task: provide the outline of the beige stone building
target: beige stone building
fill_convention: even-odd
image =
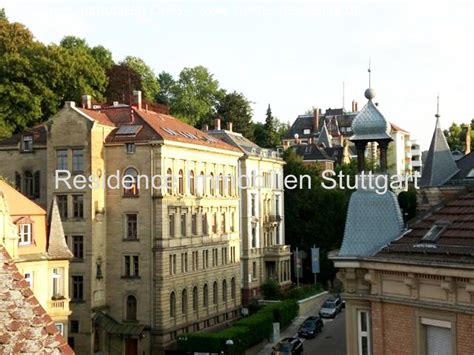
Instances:
[[[68,318],[71,313],[69,306],[70,299],[68,286],[69,264],[72,255],[66,244],[60,219],[56,204],[52,207],[51,218],[48,224],[45,210],[24,196],[4,181],[0,181],[0,243],[5,249],[41,305],[51,317],[60,334],[67,338],[68,330]]]
[[[6,162],[0,169],[0,174],[17,183],[22,190],[29,189],[32,182],[30,197],[45,205],[56,196],[67,238],[74,256],[70,271],[71,315],[69,340],[78,354],[105,352],[117,354],[157,354],[174,342],[178,335],[215,326],[239,315],[241,300],[239,229],[239,201],[236,180],[241,151],[170,116],[141,108],[140,92],[135,92],[135,106],[120,105],[92,109],[89,97],[85,97],[81,108],[70,102],[46,123],[0,143],[0,159]],[[111,187],[68,186],[63,182],[55,186],[56,170],[64,170],[58,177],[83,182],[81,175],[105,179],[115,174],[120,177],[127,176],[125,186]]]
[[[252,299],[261,297],[260,287],[269,278],[276,280],[283,287],[291,285],[291,255],[290,246],[285,244],[283,170],[284,162],[279,153],[273,150],[261,148],[238,133],[232,130],[232,124],[228,125],[227,129],[221,129],[220,119],[216,119],[216,128],[208,133],[239,149],[244,154],[239,161],[239,181],[241,202],[240,207],[241,252],[242,298],[244,303],[248,303]]]

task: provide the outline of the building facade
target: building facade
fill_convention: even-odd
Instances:
[[[47,204],[55,197],[69,244],[74,255],[70,273],[71,309],[69,340],[77,353],[84,354],[99,352],[134,354],[162,353],[181,334],[215,326],[239,316],[241,300],[239,230],[239,201],[236,180],[241,151],[170,116],[141,108],[141,92],[134,92],[134,106],[116,104],[112,106],[91,108],[90,97],[84,97],[82,108],[70,102],[46,123],[0,143],[0,157],[6,163],[0,169],[0,174],[17,183],[20,189],[29,189],[29,171],[34,175],[31,198]],[[100,182],[96,185],[56,183],[56,178],[81,180],[81,176],[92,176]],[[128,178],[124,186],[101,185],[101,180],[114,175]]]
[[[404,176],[406,175],[410,176],[413,172],[412,161],[412,145],[409,132],[392,123],[391,124],[391,132],[390,134],[393,141],[388,153],[388,172],[392,175]]]
[[[215,129],[207,132],[212,136],[221,140],[239,149],[243,154],[239,161],[240,212],[241,250],[241,268],[242,300],[245,305],[252,299],[257,299],[261,297],[261,285],[270,278],[276,281],[283,287],[289,286],[291,282],[291,255],[290,246],[285,244],[284,207],[283,172],[284,162],[277,151],[261,148],[232,129],[232,123],[225,129],[221,128],[220,119],[216,119]]]

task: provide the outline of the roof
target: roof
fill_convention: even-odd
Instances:
[[[447,260],[453,259],[457,261],[466,260],[473,264],[474,256],[474,192],[471,191],[447,203],[442,207],[435,210],[416,222],[412,225],[410,231],[397,240],[393,241],[379,252],[378,256],[396,255],[401,256],[406,255],[411,257]],[[437,239],[433,242],[427,242],[421,240],[434,225],[443,226]]]
[[[46,312],[34,295],[27,282],[20,273],[3,245],[0,245],[0,320],[0,352],[7,354],[25,353],[44,354],[75,354],[69,346],[63,336],[61,336],[52,319]]]
[[[313,143],[314,144],[301,144],[295,145],[289,148],[294,150],[296,154],[303,158],[303,161],[334,161],[334,158],[328,155],[323,147]]]
[[[278,152],[274,150],[266,148],[263,148],[259,146],[239,133],[231,131],[223,130],[210,130],[208,134],[223,141],[228,144],[238,148],[242,152],[250,156],[262,156],[275,159],[281,159]]]
[[[393,131],[398,131],[409,134],[410,133],[406,130],[405,130],[393,123],[390,123],[391,129]]]
[[[4,181],[0,181],[0,190],[3,194],[8,202],[9,210],[10,215],[46,215],[46,211],[41,207],[29,199],[21,193]]]
[[[327,127],[326,122],[324,122],[318,139],[317,143],[324,146],[325,147],[332,147],[332,141],[331,143],[332,138],[329,133]]]
[[[424,164],[420,184],[421,187],[439,186],[445,183],[456,174],[457,174],[459,170],[452,155],[447,142],[440,125],[439,115],[437,116],[435,128],[428,153]]]
[[[369,141],[382,140],[391,140],[390,133],[390,126],[388,122],[372,101],[373,100],[368,100],[367,104],[362,109],[356,116],[353,121],[352,126],[353,136],[350,137],[351,141],[365,140]]]
[[[474,175],[472,176],[468,176],[471,174],[469,173],[474,174],[474,152],[472,152],[468,154],[463,156],[463,157],[456,161],[457,168],[459,169],[458,173],[450,180],[453,181],[465,180],[472,181],[474,184]]]
[[[93,322],[103,328],[106,332],[110,334],[131,335],[139,335],[145,330],[145,325],[141,324],[133,323],[128,324],[126,323],[121,323],[117,321],[107,314],[100,311],[95,314],[93,318]]]
[[[21,140],[24,135],[33,135],[33,145],[46,145],[47,139],[47,130],[45,124],[41,124],[31,128],[25,129],[23,132],[12,135],[11,137],[0,140],[0,146],[8,146],[17,145]]]
[[[339,256],[372,256],[384,246],[401,235],[403,228],[403,220],[399,205],[395,194],[390,191],[383,193],[378,193],[373,189],[366,189],[360,188],[351,195],[348,209],[343,240]]]
[[[113,122],[108,118],[108,116],[100,111],[94,110],[85,109],[81,108],[77,108],[77,110],[78,110],[92,119],[97,122],[104,125],[111,126],[115,126]]]
[[[69,249],[67,245],[62,223],[56,199],[54,196],[50,213],[48,247],[47,251],[50,257],[54,259],[68,259],[73,258],[73,255]]]

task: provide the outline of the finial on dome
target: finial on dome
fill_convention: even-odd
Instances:
[[[368,100],[372,100],[376,95],[376,94],[375,90],[371,88],[371,61],[369,56],[369,66],[368,70],[369,76],[369,87],[365,92],[364,94],[365,96]]]
[[[439,118],[440,117],[439,110],[439,94],[438,92],[437,99],[437,113],[435,115],[436,118]]]

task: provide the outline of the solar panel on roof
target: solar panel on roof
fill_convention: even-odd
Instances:
[[[118,135],[135,135],[139,132],[142,127],[141,125],[122,125],[124,126],[120,126],[116,133]]]

